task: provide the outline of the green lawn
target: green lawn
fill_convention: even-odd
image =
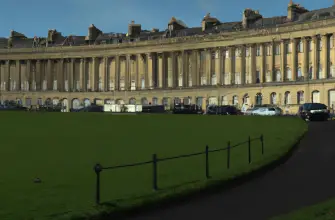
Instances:
[[[331,220],[335,219],[335,199],[330,199],[328,201],[311,206],[303,208],[299,210],[293,212],[286,215],[279,216],[271,219],[272,220]]]
[[[63,219],[80,214],[94,214],[106,208],[95,208],[95,176],[93,165],[98,162],[105,166],[110,166],[151,160],[152,154],[157,153],[158,158],[203,151],[207,143],[211,149],[225,147],[228,140],[233,144],[247,140],[249,135],[254,138],[264,135],[265,143],[265,155],[261,156],[261,146],[259,141],[252,142],[252,164],[248,165],[248,154],[247,145],[232,149],[231,154],[231,169],[226,168],[226,151],[211,153],[209,159],[211,181],[205,181],[205,159],[204,155],[158,163],[158,180],[159,192],[154,193],[152,189],[152,164],[116,170],[104,170],[101,174],[102,187],[101,198],[102,202],[113,203],[119,207],[126,207],[149,200],[154,200],[187,190],[200,188],[219,179],[228,179],[257,168],[284,154],[307,129],[306,123],[296,118],[216,116],[182,115],[126,115],[120,116],[95,113],[68,113],[0,112],[1,126],[0,165],[1,169],[0,188],[0,219],[12,220]],[[35,177],[41,178],[42,183],[33,183]]]

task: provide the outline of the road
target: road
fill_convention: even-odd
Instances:
[[[335,176],[334,172],[335,166],[335,121],[330,121],[326,122],[313,122],[309,124],[309,131],[300,143],[298,148],[290,159],[286,163],[259,177],[227,191],[203,196],[174,206],[145,213],[129,218],[129,220],[166,220],[181,219],[240,220],[251,219],[264,220],[274,216],[287,213],[305,206],[321,202],[331,197],[335,197]]]

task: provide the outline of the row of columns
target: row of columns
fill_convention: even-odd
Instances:
[[[278,81],[274,76],[275,71],[279,69],[282,75],[279,81],[291,80],[295,82],[297,75],[298,62],[300,62],[304,78],[309,78],[309,67],[313,67],[312,79],[327,78],[330,57],[335,58],[335,49],[329,50],[330,35],[322,35],[321,39],[316,36],[297,39],[290,39],[292,53],[288,55],[286,45],[288,40],[281,40],[280,45],[280,55],[275,54],[275,48],[278,42],[234,46],[223,48],[215,48],[198,50],[141,54],[133,55],[129,54],[111,57],[94,58],[46,60],[8,61],[1,63],[1,90],[43,91],[52,90],[65,92],[74,91],[99,91],[130,90],[191,87],[209,85],[216,85],[245,84]],[[297,40],[303,40],[303,58],[298,61]],[[320,63],[324,69],[321,76],[317,75]],[[287,80],[287,70],[288,66],[292,72],[292,76]],[[319,52],[318,43],[320,39],[324,47]],[[269,44],[271,48],[271,55],[265,53]],[[308,45],[312,39],[313,50],[310,52]],[[276,56],[280,56],[280,65],[276,60]],[[256,54],[259,47],[262,53]],[[15,61],[14,70],[12,67]]]

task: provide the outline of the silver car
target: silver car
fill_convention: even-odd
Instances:
[[[252,110],[251,113],[252,115],[269,116],[275,116],[282,115],[282,111],[283,112],[281,108],[277,107],[259,107],[257,108]]]

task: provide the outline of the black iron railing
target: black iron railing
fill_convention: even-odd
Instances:
[[[261,144],[261,154],[264,155],[264,137],[262,134],[260,137],[254,138],[248,137],[248,140],[231,146],[231,141],[228,141],[227,146],[223,148],[213,149],[209,149],[208,144],[205,148],[205,150],[200,152],[175,156],[172,157],[158,158],[157,154],[153,154],[151,160],[137,163],[119,165],[115,166],[103,167],[99,162],[94,166],[94,170],[96,174],[96,183],[95,196],[96,204],[100,204],[100,200],[101,190],[100,186],[101,180],[100,175],[103,170],[112,170],[130,167],[139,166],[150,164],[152,164],[152,187],[154,191],[158,191],[158,172],[157,167],[159,162],[189,157],[197,156],[205,154],[205,178],[210,179],[209,157],[209,153],[224,151],[227,151],[227,169],[230,169],[231,165],[231,149],[247,144],[247,150],[248,154],[247,160],[250,165],[252,161],[252,152],[251,143],[255,141],[259,140]]]

